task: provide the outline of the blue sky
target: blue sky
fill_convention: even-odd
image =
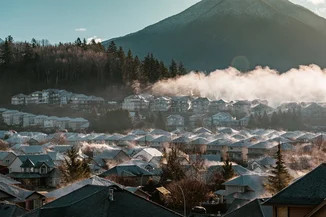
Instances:
[[[96,36],[102,39],[108,39],[137,31],[149,25],[182,11],[200,0],[92,0],[94,1],[84,0],[1,0],[0,7],[0,38],[4,39],[8,35],[12,35],[16,41],[30,41],[33,37],[37,39],[47,39],[52,43],[74,41],[77,37],[86,38],[90,38]],[[326,5],[325,0],[291,0],[308,7],[312,10],[326,17]]]

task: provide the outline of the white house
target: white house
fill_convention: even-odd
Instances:
[[[19,112],[18,113],[14,113],[12,116],[12,125],[22,125],[23,123],[23,116],[27,113]]]
[[[158,97],[154,99],[150,104],[150,110],[153,112],[157,111],[164,112],[168,111],[170,109],[171,105],[171,98],[169,97]]]
[[[188,111],[191,107],[191,97],[187,96],[175,96],[171,98],[171,112],[188,112]]]
[[[44,128],[54,128],[55,126],[56,120],[59,118],[52,116],[51,117],[47,117],[44,121]]]
[[[166,119],[166,126],[169,130],[174,129],[180,129],[184,128],[184,117],[183,117],[180,115],[169,115]]]
[[[204,97],[199,97],[191,101],[192,111],[195,113],[205,113],[209,111],[209,107],[210,101],[208,98]]]
[[[19,113],[19,111],[15,110],[8,110],[4,112],[3,111],[2,115],[4,122],[8,125],[12,125],[13,123],[13,115],[17,113]]]
[[[212,117],[212,124],[216,126],[223,126],[224,123],[230,121],[234,120],[236,118],[234,118],[228,113],[222,112],[221,112],[214,114]]]
[[[35,125],[43,128],[44,126],[44,121],[49,117],[42,115],[38,115],[34,117],[34,121]]]
[[[25,127],[34,126],[35,124],[35,118],[36,116],[32,114],[27,114],[29,113],[23,115],[23,127]]]
[[[139,95],[132,95],[125,98],[122,104],[122,109],[124,109],[130,111],[135,111],[144,110],[149,108],[149,104],[150,104],[149,100],[144,97],[145,96]]]
[[[61,118],[57,118],[54,124],[55,128],[61,129],[62,130],[68,128],[69,124],[69,123],[71,120],[71,118],[65,117]]]
[[[59,93],[59,101],[60,105],[66,105],[71,102],[70,101],[70,100],[73,94],[70,92],[65,91],[67,90],[60,90]]]
[[[26,95],[22,94],[20,94],[13,96],[11,99],[11,104],[14,105],[21,105],[25,104],[25,101]]]

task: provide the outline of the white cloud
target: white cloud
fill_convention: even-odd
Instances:
[[[91,43],[92,40],[94,39],[96,43],[98,43],[102,42],[102,39],[96,36],[92,36],[94,37],[87,38],[87,42],[88,44]]]
[[[78,28],[76,29],[75,30],[75,31],[82,32],[84,32],[88,30],[85,28]]]
[[[307,1],[312,3],[316,5],[325,3],[325,0],[307,0]]]

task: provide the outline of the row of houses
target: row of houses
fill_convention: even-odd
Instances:
[[[253,101],[243,100],[232,102],[227,102],[221,99],[219,100],[211,100],[206,97],[198,97],[194,98],[189,96],[179,96],[169,97],[165,96],[155,97],[151,95],[147,94],[142,94],[138,95],[132,95],[125,98],[122,104],[122,108],[131,111],[149,110],[153,112],[166,112],[183,113],[187,112],[200,113],[217,112],[221,111],[223,112],[232,111],[236,113],[245,114],[249,114],[251,110],[255,111],[259,109],[259,113],[263,111],[269,112],[274,109],[266,105],[269,103],[265,100],[255,100]],[[254,108],[259,105],[259,107]]]
[[[12,110],[0,109],[0,113],[2,117],[4,123],[9,126],[17,126],[25,128],[33,127],[37,127],[43,129],[56,129],[60,130],[69,129],[76,131],[87,129],[89,126],[89,121],[83,118],[76,118],[60,117],[40,115],[36,115],[28,113],[20,112],[16,110]]]
[[[51,89],[45,89],[47,90],[37,91],[27,95],[23,94],[19,94],[11,97],[11,105],[19,105],[42,104],[50,104],[65,105],[69,105],[73,107],[84,106],[91,106],[102,105],[106,103],[104,99],[100,97],[92,96],[87,96],[83,94],[72,93],[65,90]]]

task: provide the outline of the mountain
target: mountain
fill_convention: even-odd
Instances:
[[[304,64],[317,64],[323,67],[326,66],[326,20],[318,16],[304,7],[294,4],[287,0],[203,0],[178,14],[131,34],[103,42],[106,47],[110,41],[114,40],[117,45],[122,46],[125,50],[130,49],[137,55],[141,57],[151,53],[169,64],[172,58],[178,61],[183,61],[188,69],[211,70],[225,68],[232,65],[243,70],[251,69],[258,65],[267,66],[283,71]]]

